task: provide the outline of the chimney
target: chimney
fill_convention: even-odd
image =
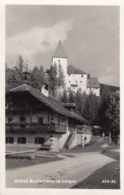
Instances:
[[[42,87],[41,89],[41,93],[47,97],[49,97],[49,86],[46,82]]]

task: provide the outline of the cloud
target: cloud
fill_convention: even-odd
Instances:
[[[35,57],[37,53],[43,53],[41,54],[48,52],[54,48],[55,49],[59,40],[63,41],[63,42],[67,39],[68,35],[68,33],[73,27],[73,20],[70,19],[65,21],[60,21],[55,24],[48,27],[44,27],[36,26],[27,31],[24,31],[17,34],[11,37],[6,37],[6,61],[8,64],[8,66],[12,66],[16,65],[12,63],[16,62],[19,55],[22,55],[24,59],[29,61],[30,60],[33,64],[35,61]]]

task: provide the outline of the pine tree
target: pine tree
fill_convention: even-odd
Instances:
[[[83,114],[84,118],[85,118],[89,121],[91,121],[89,122],[93,125],[97,120],[97,116],[98,118],[97,114],[97,110],[98,106],[97,99],[96,94],[95,96],[92,92],[88,95],[87,96],[83,110]]]
[[[77,108],[78,111],[81,115],[81,111],[82,109],[81,110],[82,104],[82,95],[80,91],[81,90],[77,90],[77,92],[75,96],[75,101]]]
[[[119,134],[120,128],[120,96],[118,92],[115,92],[110,95],[110,96],[108,108],[106,110],[105,115],[107,119],[108,129],[109,130],[114,133]]]
[[[59,62],[58,73],[58,85],[64,87],[65,85],[65,79],[63,78],[65,78],[64,74],[63,69],[60,63]]]
[[[110,89],[106,86],[103,87],[103,88],[99,102],[98,109],[98,115],[99,125],[105,130],[103,131],[107,131],[108,127],[107,121],[108,119],[106,115],[106,111],[109,107],[110,95]]]
[[[70,90],[69,93],[69,103],[75,103],[76,99],[75,101],[75,96],[73,92],[73,91]]]
[[[58,87],[58,80],[57,76],[58,72],[57,74],[57,67],[55,63],[54,66],[52,64],[49,70],[47,70],[48,76],[48,80],[50,85],[50,89],[51,88],[54,90],[57,85]]]
[[[69,101],[69,100],[66,89],[64,89],[63,94],[61,98],[61,101],[64,103],[68,103]]]
[[[37,66],[35,66],[32,71],[30,75],[30,85],[36,89],[40,90],[39,83],[39,71]]]
[[[14,68],[14,69],[18,76],[17,77],[21,80],[19,81],[23,81],[24,80],[24,76],[23,73],[26,67],[23,59],[21,55],[18,57],[18,60],[15,67]],[[23,82],[21,82],[21,83],[22,83]]]
[[[45,74],[43,67],[44,66],[40,66],[40,67],[38,74],[39,86],[40,90],[46,81]]]
[[[6,68],[6,90],[8,90],[18,86],[24,83],[24,78],[23,71],[25,68],[25,64],[23,59],[21,55],[20,57],[19,55],[18,60],[15,67],[12,69]]]

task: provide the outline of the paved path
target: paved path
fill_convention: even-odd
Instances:
[[[103,166],[108,163],[114,161],[114,160],[97,152],[91,152],[93,153],[87,152],[89,153],[76,154],[74,158],[67,158],[63,160],[47,163],[21,168],[20,168],[13,170],[7,170],[6,173],[6,187],[15,188],[70,188],[87,177],[95,171]]]

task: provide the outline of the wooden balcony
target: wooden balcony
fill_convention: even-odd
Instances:
[[[65,125],[57,124],[23,124],[15,123],[13,124],[9,123],[7,124],[6,125],[6,131],[16,132],[20,131],[19,132],[23,131],[30,132],[45,132],[48,131],[46,132],[56,133],[54,132],[61,133],[66,133],[66,127]]]

